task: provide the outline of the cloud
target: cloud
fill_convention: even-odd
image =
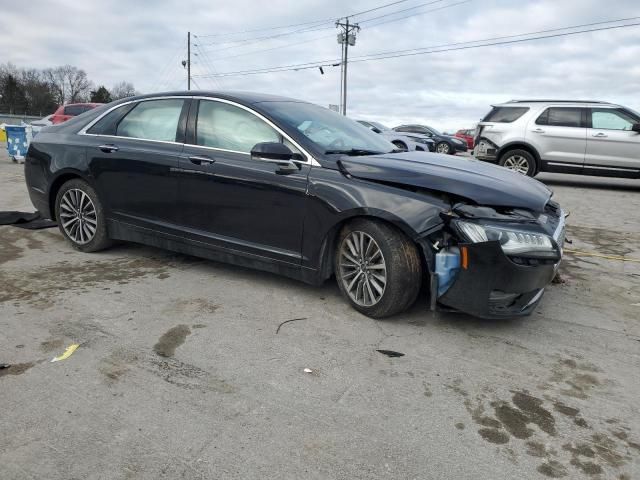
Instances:
[[[145,92],[186,88],[186,73],[180,63],[186,56],[186,31],[194,31],[193,75],[243,70],[340,58],[340,50],[331,19],[386,3],[357,0],[347,3],[336,0],[279,0],[193,1],[163,0],[127,1],[34,0],[15,4],[0,17],[3,58],[19,66],[40,68],[69,63],[84,69],[96,84],[112,85],[121,80],[132,81],[138,90]],[[348,112],[352,117],[374,119],[392,125],[407,122],[423,122],[447,130],[472,126],[493,104],[517,97],[586,98],[618,102],[640,111],[640,67],[640,26],[512,45],[489,47],[349,64]],[[478,40],[637,15],[637,0],[606,2],[599,0],[482,0],[475,0],[456,6],[396,21],[400,17],[459,2],[452,0],[378,20],[366,21],[380,15],[426,2],[411,0],[359,17],[362,28],[350,53],[352,59],[373,53]],[[223,78],[194,77],[196,84],[205,89],[249,90],[287,95],[325,105],[338,103],[340,68],[326,67],[324,76],[316,69]],[[235,32],[326,19],[322,29],[243,44],[211,44],[274,34],[280,31]]]

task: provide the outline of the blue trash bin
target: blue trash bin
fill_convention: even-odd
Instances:
[[[7,136],[7,148],[10,157],[17,161],[25,160],[24,159],[26,155],[30,140],[30,137],[27,126],[6,125],[5,129]]]

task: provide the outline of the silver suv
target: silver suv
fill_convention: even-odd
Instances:
[[[478,125],[475,134],[475,158],[493,162],[526,175],[533,176],[542,171],[577,174],[633,178],[640,178],[640,114],[626,107],[604,102],[582,101],[534,100],[514,100],[503,104],[495,105]]]

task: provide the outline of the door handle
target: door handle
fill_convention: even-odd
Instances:
[[[207,156],[192,156],[188,158],[190,162],[197,165],[210,165],[214,163],[215,163],[215,159],[213,159]]]
[[[546,132],[544,130],[540,128],[535,128],[537,129],[531,130],[535,133],[542,133]]]
[[[591,136],[598,138],[605,138],[609,136],[604,133],[600,132]]]
[[[120,149],[115,145],[111,144],[106,144],[98,147],[100,150],[106,153],[109,153],[116,152]]]

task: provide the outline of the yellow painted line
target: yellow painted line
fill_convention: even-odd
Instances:
[[[76,350],[79,346],[79,344],[73,344],[68,347],[67,348],[63,354],[57,357],[54,357],[51,361],[51,362],[55,362],[64,360],[70,357]]]
[[[629,262],[640,263],[640,259],[633,258],[616,255],[608,255],[602,254],[595,252],[588,252],[570,249],[565,248],[564,252],[573,254],[579,256],[588,256],[620,261]]]

